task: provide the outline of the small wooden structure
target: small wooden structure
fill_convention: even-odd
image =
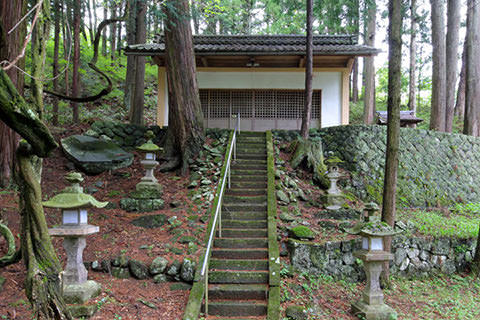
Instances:
[[[304,105],[305,71],[305,35],[194,35],[193,41],[200,98],[206,127],[233,128],[235,123],[231,116],[240,113],[241,130],[260,131],[271,129],[300,129]],[[358,37],[353,35],[314,35],[313,40],[313,96],[310,126],[314,128],[333,126],[349,123],[349,87],[351,70],[356,57],[373,56],[380,51],[375,48],[358,44]],[[155,39],[154,43],[130,45],[125,48],[125,55],[150,56],[158,68],[158,97],[157,122],[159,126],[168,126],[168,86],[166,76],[165,49],[165,38],[160,36]]]
[[[403,127],[413,127],[417,124],[423,121],[424,121],[424,119],[418,118],[415,116],[413,111],[407,110],[409,111],[400,111],[400,126]],[[388,112],[386,111],[377,111],[377,124],[380,125],[387,125],[388,116]]]

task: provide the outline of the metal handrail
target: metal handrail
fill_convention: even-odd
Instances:
[[[234,160],[236,160],[236,139],[237,131],[240,135],[240,112],[237,115],[237,122],[232,137],[232,141],[226,160],[226,169],[224,174],[222,178],[222,183],[220,189],[217,205],[211,230],[204,257],[204,259],[200,275],[200,276],[205,278],[205,314],[208,314],[208,270],[207,266],[209,261],[210,252],[212,247],[214,236],[216,231],[217,221],[218,219],[219,236],[221,239],[222,235],[221,210],[222,205],[225,186],[225,182],[228,176],[228,189],[231,185],[231,173],[230,175],[232,152]]]

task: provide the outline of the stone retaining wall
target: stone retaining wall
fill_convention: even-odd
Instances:
[[[397,187],[399,204],[407,206],[425,206],[446,205],[456,202],[463,201],[468,202],[477,201],[480,197],[480,138],[457,134],[449,134],[417,129],[401,128],[400,133],[400,147],[398,181]],[[351,180],[343,182],[344,190],[352,192],[363,200],[381,202],[383,183],[386,142],[386,126],[349,125],[325,128],[315,132],[313,136],[321,137],[325,153],[334,152],[344,161],[343,165],[351,174]]]
[[[472,260],[475,252],[476,241],[471,239],[457,239],[441,238],[437,239],[409,238],[402,236],[396,236],[392,243],[392,250],[395,259],[390,263],[390,273],[401,276],[425,276],[429,273],[441,272],[448,274],[463,271]],[[365,276],[360,261],[353,256],[353,252],[361,248],[361,243],[360,239],[338,242],[327,242],[323,244],[318,244],[311,242],[289,239],[288,246],[291,264],[301,272],[329,275],[335,278],[342,278],[354,281],[363,280]]]
[[[109,121],[104,121],[98,120],[91,125],[91,129],[84,134],[97,138],[102,136],[106,136],[120,146],[127,149],[131,149],[141,145],[146,141],[144,137],[146,131],[151,130],[155,133],[154,143],[159,143],[166,131],[158,126],[150,126],[150,127],[138,125],[117,122]]]

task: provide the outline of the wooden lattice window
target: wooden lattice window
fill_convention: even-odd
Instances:
[[[201,89],[199,94],[205,118],[230,118],[230,115],[240,113],[241,118],[278,119],[301,119],[303,114],[304,104],[305,99],[303,90],[256,89]],[[311,119],[321,119],[321,90],[314,90],[312,100],[312,110]]]
[[[230,104],[231,92],[228,90],[209,90],[209,110],[210,118],[230,118]]]

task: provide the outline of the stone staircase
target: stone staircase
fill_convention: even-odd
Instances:
[[[225,192],[222,210],[222,237],[215,238],[209,268],[209,286],[208,290],[209,302],[207,319],[266,319],[267,314],[269,282],[269,271],[267,229],[267,154],[265,133],[249,132],[242,132],[237,139],[237,160],[232,163],[231,180],[231,188]]]

